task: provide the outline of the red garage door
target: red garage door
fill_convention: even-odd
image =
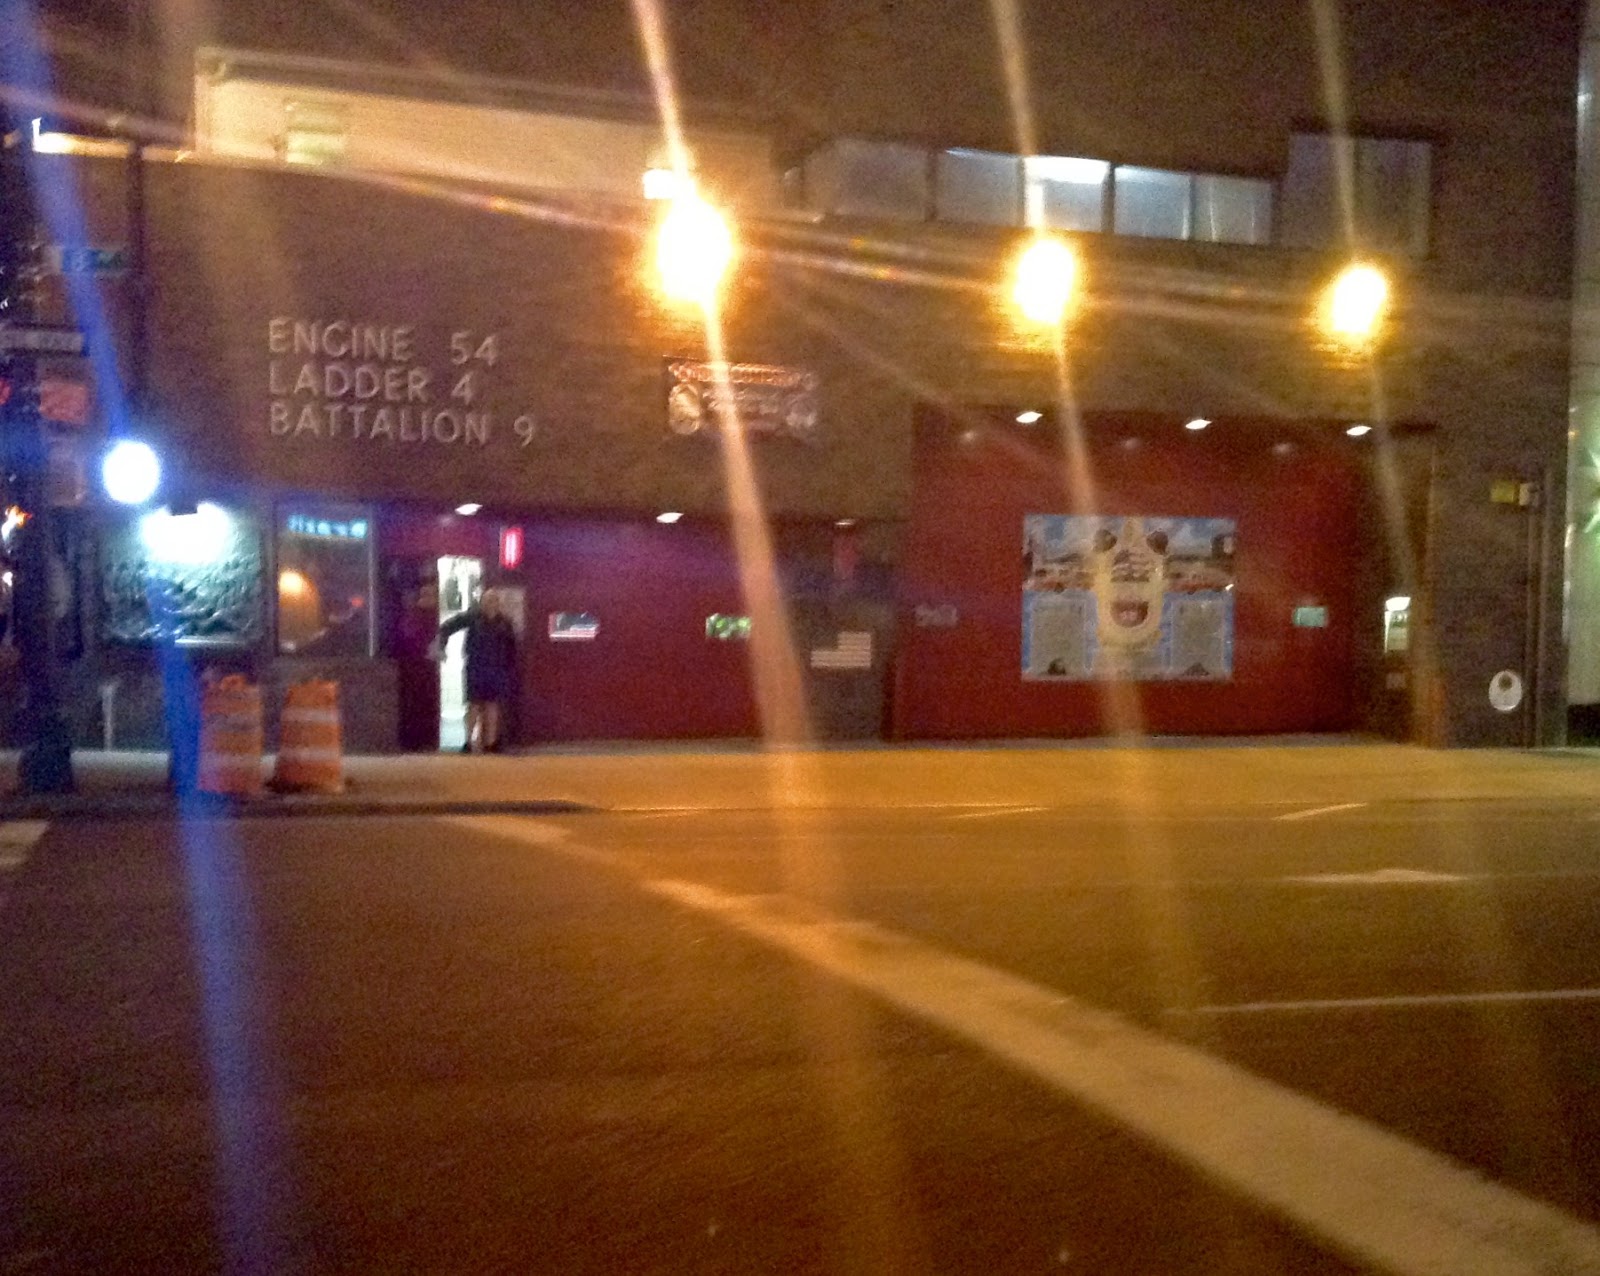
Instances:
[[[708,634],[707,617],[728,617],[725,631],[744,610],[732,549],[722,529],[685,523],[664,526],[648,520],[565,519],[528,522],[525,555],[530,635],[522,708],[523,736],[529,741],[753,736],[759,731],[745,640]],[[564,617],[559,635],[552,637],[551,616]]]
[[[1136,728],[1151,734],[1240,734],[1342,731],[1354,726],[1352,635],[1355,570],[1363,542],[1358,518],[1363,469],[1357,443],[1333,426],[1221,420],[1202,432],[1185,431],[1181,420],[1120,416],[1085,421],[1081,447],[1065,449],[1049,420],[1024,428],[1007,413],[961,421],[930,413],[918,425],[912,514],[900,586],[893,728],[900,738],[1080,737]],[[1169,555],[1162,568],[1170,600],[1124,607],[1123,621],[1151,632],[1149,650],[1116,661],[1111,581],[1140,567],[1112,542],[1126,529],[1151,543],[1139,555]],[[1206,602],[1208,655],[1190,668],[1172,619],[1198,598]],[[1038,649],[1055,640],[1063,622],[1083,628],[1082,656],[1024,666],[1025,642]],[[1024,599],[1033,590],[1060,590],[1060,596]],[[1167,632],[1153,635],[1160,614]]]

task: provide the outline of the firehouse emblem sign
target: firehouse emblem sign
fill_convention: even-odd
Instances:
[[[815,441],[819,425],[818,378],[813,371],[778,366],[676,359],[667,361],[667,392],[668,426],[678,436],[713,435],[721,429],[736,428],[750,436]]]

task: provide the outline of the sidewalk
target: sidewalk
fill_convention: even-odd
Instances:
[[[404,754],[345,758],[346,791],[338,795],[268,795],[248,800],[200,799],[201,808],[243,814],[427,814],[469,810],[537,812],[972,806],[1110,807],[1130,812],[1229,806],[1310,807],[1348,802],[1457,801],[1522,798],[1600,803],[1600,750],[1432,750],[1396,744],[1272,740],[1264,741],[1152,741],[1138,748],[1097,741],[983,742],[962,745],[833,747],[766,751],[751,743],[706,742],[547,748],[514,755]],[[82,750],[73,754],[77,793],[63,796],[16,797],[16,753],[0,756],[0,818],[137,815],[171,813],[178,805],[166,789],[166,754]]]

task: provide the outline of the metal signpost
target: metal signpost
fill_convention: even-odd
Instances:
[[[51,586],[54,527],[46,486],[47,454],[39,410],[39,357],[83,354],[84,334],[74,329],[34,322],[42,262],[20,128],[0,130],[0,377],[9,391],[0,407],[0,443],[6,502],[27,517],[15,528],[14,593],[15,638],[24,690],[23,747],[19,768],[20,791],[29,794],[68,792],[73,788],[70,733],[60,710]]]

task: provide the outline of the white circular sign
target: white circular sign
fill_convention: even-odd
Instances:
[[[1510,670],[1502,670],[1490,680],[1488,695],[1491,705],[1500,712],[1511,712],[1521,704],[1524,690],[1522,678],[1515,672]]]

